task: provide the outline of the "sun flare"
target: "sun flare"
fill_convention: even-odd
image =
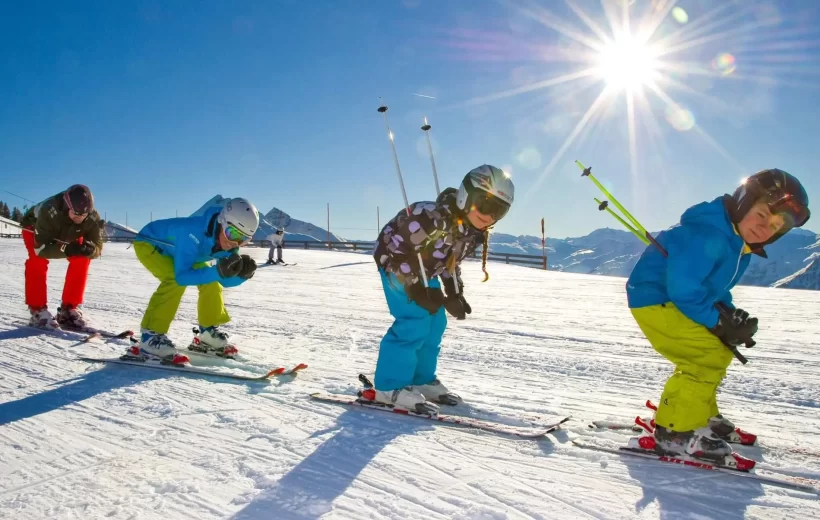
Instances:
[[[601,135],[600,130],[619,127],[626,140],[631,178],[637,182],[643,159],[654,161],[651,171],[665,171],[661,160],[669,127],[677,132],[690,132],[724,158],[738,173],[747,169],[698,122],[699,112],[725,118],[753,117],[767,112],[766,97],[773,84],[812,88],[817,86],[816,30],[803,15],[785,17],[771,0],[695,2],[699,7],[691,13],[676,0],[565,0],[561,3],[544,0],[504,0],[515,9],[510,30],[457,32],[450,45],[463,59],[513,63],[512,87],[466,100],[460,106],[476,106],[518,96],[531,97],[523,103],[529,113],[540,114],[534,107],[544,106],[545,123],[535,121],[532,128],[567,136],[550,158],[542,157],[536,147],[527,145],[516,155],[517,166],[543,169],[527,193],[534,193],[556,168],[560,168],[569,150]],[[572,16],[564,16],[552,4],[565,4]],[[543,36],[533,29],[536,25],[544,28]],[[743,81],[751,90],[739,86]]]
[[[606,83],[610,87],[615,89],[632,91],[653,83],[658,76],[657,52],[634,36],[625,34],[603,47],[597,57],[596,72]]]

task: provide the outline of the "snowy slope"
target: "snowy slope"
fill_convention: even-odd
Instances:
[[[308,400],[310,391],[354,392],[358,372],[373,373],[380,337],[391,323],[373,262],[359,255],[322,251],[288,250],[287,259],[298,266],[262,267],[245,287],[225,291],[233,336],[256,370],[304,361],[311,367],[294,381],[267,385],[230,383],[207,377],[187,377],[139,368],[91,365],[75,360],[79,354],[115,355],[124,347],[116,342],[86,344],[18,327],[12,323],[23,318],[23,246],[19,240],[0,240],[0,502],[0,518],[19,519],[313,519],[418,519],[697,518],[808,518],[820,514],[818,496],[700,470],[621,458],[575,448],[569,440],[580,435],[624,441],[626,433],[589,431],[589,419],[633,419],[647,398],[656,399],[672,368],[650,349],[625,308],[624,279],[552,272],[491,263],[491,280],[483,285],[478,262],[465,263],[465,292],[474,313],[464,322],[451,321],[443,345],[439,376],[474,406],[508,422],[517,415],[537,422],[572,413],[564,429],[542,441],[514,440],[377,412],[363,412]],[[745,367],[733,362],[719,399],[724,413],[777,449],[799,446],[813,455],[756,448],[744,450],[769,467],[815,479],[820,478],[820,324],[816,319],[820,296],[814,292],[745,287],[735,291],[735,301],[762,318],[757,347],[745,353],[753,360]],[[140,266],[126,244],[109,244],[91,269],[85,314],[98,326],[113,329],[136,328],[156,281]],[[188,341],[196,316],[196,290],[187,291],[171,333],[180,342]],[[52,261],[49,277],[52,307],[56,306],[66,262]],[[267,251],[249,248],[249,253],[262,260]]]
[[[126,237],[130,238],[138,234],[139,230],[128,227],[122,224],[110,221],[107,221],[104,228],[105,236],[110,237]]]
[[[820,239],[818,241],[804,249],[811,254],[804,260],[805,266],[795,273],[777,281],[772,286],[779,287],[797,289],[820,289],[820,262],[817,261],[820,256]]]
[[[820,288],[820,262],[818,262],[819,255],[816,254],[808,259],[808,265],[799,271],[791,275],[780,280],[773,285],[779,287],[797,289],[815,289]]]

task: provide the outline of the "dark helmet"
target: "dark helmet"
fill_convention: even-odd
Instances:
[[[94,208],[94,201],[93,196],[90,190],[86,185],[76,184],[68,188],[63,195],[64,200],[67,205],[75,214],[82,215],[90,213]]]
[[[766,169],[758,172],[744,180],[731,197],[730,215],[735,224],[740,222],[756,203],[765,202],[768,206],[771,213],[783,216],[785,223],[784,227],[763,245],[771,244],[794,227],[801,227],[809,220],[810,214],[808,196],[804,188],[798,179],[785,171],[778,169]]]

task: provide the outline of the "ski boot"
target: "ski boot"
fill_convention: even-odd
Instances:
[[[732,444],[753,445],[756,443],[757,436],[748,432],[746,432],[737,427],[729,420],[719,414],[709,419],[709,428],[722,439]]]
[[[436,378],[424,385],[414,385],[413,388],[422,394],[427,401],[434,402],[441,404],[450,405],[454,406],[459,404],[463,401],[458,395],[449,391],[447,387],[440,382],[441,381]]]
[[[189,350],[213,355],[230,359],[233,359],[238,353],[238,349],[228,341],[228,334],[223,331],[219,330],[217,326],[205,327],[201,327],[192,329],[196,335],[189,346]]]
[[[752,445],[756,443],[757,436],[756,435],[737,428],[731,421],[725,418],[720,414],[710,418],[708,425],[714,433],[731,444]],[[651,434],[655,428],[654,413],[651,419],[638,417],[635,421],[637,426],[641,427]],[[657,413],[657,406],[653,404],[650,400],[646,400],[646,407]]]
[[[38,308],[31,307],[29,308],[31,316],[29,322],[30,326],[46,329],[59,329],[60,325],[50,312],[46,306]]]
[[[660,455],[679,457],[689,457],[709,462],[721,466],[744,471],[748,471],[755,467],[755,461],[744,457],[734,451],[727,441],[721,438],[708,426],[703,427],[693,431],[677,432],[661,426],[656,426],[653,434],[630,439],[628,445],[629,449],[638,449],[655,452]]]
[[[382,391],[373,388],[369,388],[361,392],[361,397],[366,400],[392,408],[396,408],[421,414],[432,415],[437,415],[439,411],[439,407],[433,403],[426,400],[424,396],[417,390],[412,387],[407,387],[402,389]]]
[[[64,303],[61,307],[58,308],[58,312],[56,319],[59,324],[62,328],[80,330],[86,328],[87,324],[83,316],[81,309],[73,305]]]
[[[173,342],[164,334],[160,334],[150,330],[141,329],[141,340],[139,344],[131,346],[126,354],[120,359],[136,361],[159,360],[164,364],[170,364],[179,365],[191,362],[186,355],[179,354]]]

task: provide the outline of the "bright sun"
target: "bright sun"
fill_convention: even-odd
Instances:
[[[657,54],[653,49],[633,36],[627,34],[618,36],[615,41],[608,44],[598,54],[596,71],[606,81],[608,86],[615,89],[633,91],[645,85],[651,84],[657,76],[657,70],[658,64],[656,60]]]

